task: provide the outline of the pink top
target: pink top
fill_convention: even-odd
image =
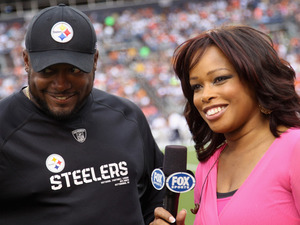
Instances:
[[[230,200],[232,197],[232,196],[229,197],[217,199],[217,201],[218,215],[219,215],[222,210],[225,206]]]
[[[217,175],[217,164],[215,164],[208,177],[204,187],[200,207],[195,219],[194,225],[255,225],[280,225],[284,224],[295,225],[300,225],[300,129],[291,128],[274,141],[268,150],[261,159],[246,180],[224,207],[218,216],[216,191]],[[196,186],[194,192],[195,203],[199,203],[201,189],[206,176],[223,149],[226,145],[222,145],[207,162],[199,163],[196,172]]]

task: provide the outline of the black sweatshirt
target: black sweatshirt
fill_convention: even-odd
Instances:
[[[99,90],[93,89],[84,106],[77,114],[67,121],[57,121],[47,116],[32,103],[21,91],[4,99],[0,103],[0,224],[7,225],[15,224],[36,225],[137,225],[148,224],[152,221],[154,208],[162,205],[163,192],[156,191],[151,184],[150,178],[152,170],[162,166],[163,155],[157,146],[152,136],[148,123],[141,110],[129,100],[115,96]]]

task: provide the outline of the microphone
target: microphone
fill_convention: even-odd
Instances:
[[[182,172],[186,172],[187,156],[187,148],[183,146],[177,145],[168,145],[165,149],[165,153],[163,165],[163,171],[165,175],[168,179],[171,178],[170,174],[171,175],[175,173]],[[165,196],[163,200],[163,207],[168,211],[176,218],[178,209],[178,204],[179,200],[180,192],[175,191],[175,193],[167,184],[166,192]],[[170,182],[174,184],[177,180],[176,178],[175,181]],[[183,184],[184,179],[180,179],[182,180],[181,184]]]

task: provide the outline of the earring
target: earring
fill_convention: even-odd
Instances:
[[[197,203],[195,203],[195,205],[194,209],[190,209],[190,210],[193,214],[197,214],[197,213],[199,209],[199,204]]]
[[[272,111],[263,107],[264,106],[259,105],[259,108],[262,114],[268,115],[272,113]]]
[[[25,67],[25,70],[28,74],[29,68],[28,67]]]

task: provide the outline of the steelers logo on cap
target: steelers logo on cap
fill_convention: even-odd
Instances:
[[[73,37],[73,33],[74,34],[72,27],[67,23],[62,21],[60,22],[58,22],[52,27],[51,32],[51,37],[57,42],[62,43],[66,43],[70,41]]]

